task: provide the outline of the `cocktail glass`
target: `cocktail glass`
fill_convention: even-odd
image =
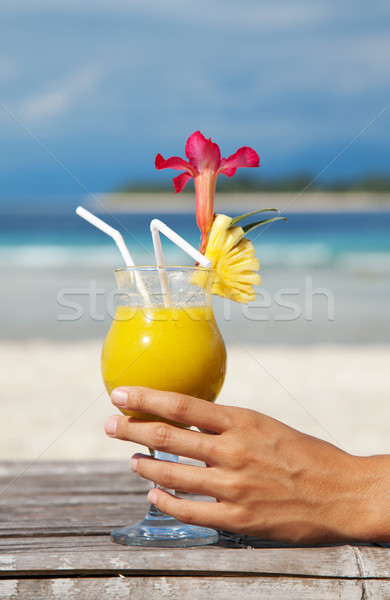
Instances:
[[[116,313],[102,350],[102,374],[108,394],[117,386],[144,386],[161,390],[178,392],[210,401],[215,401],[224,381],[226,366],[226,349],[212,310],[211,297],[212,271],[195,267],[167,267],[163,270],[153,266],[120,268],[115,271],[118,290]],[[217,542],[218,534],[212,529],[185,524],[163,513],[152,504],[145,519],[139,523],[115,530],[111,534],[113,541],[126,545],[178,547],[210,544]],[[151,450],[156,459],[177,462],[178,457],[167,453]],[[161,420],[161,418],[147,414],[124,410],[124,414],[147,420]]]

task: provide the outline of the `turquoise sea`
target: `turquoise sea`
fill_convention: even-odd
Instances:
[[[250,234],[260,261],[263,281],[258,298],[249,308],[215,298],[214,305],[218,321],[227,341],[233,342],[248,341],[256,343],[390,343],[390,212],[293,212],[287,215],[289,223],[277,222],[259,229]],[[110,321],[112,294],[115,285],[112,270],[122,264],[121,257],[112,240],[73,214],[46,211],[39,214],[9,212],[0,215],[1,335],[4,340],[37,337],[65,340],[104,336]],[[121,232],[137,264],[153,264],[154,260],[149,227],[150,213],[115,213],[99,215]],[[200,238],[193,214],[154,214],[196,246]],[[191,260],[166,239],[164,246],[167,264],[191,264]]]

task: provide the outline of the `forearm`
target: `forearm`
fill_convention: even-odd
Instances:
[[[355,457],[362,470],[364,485],[360,498],[361,514],[361,535],[360,539],[370,542],[390,542],[390,455],[377,455],[366,457]]]

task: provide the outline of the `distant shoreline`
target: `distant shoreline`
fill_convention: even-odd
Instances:
[[[68,196],[33,197],[0,199],[0,215],[39,214],[66,214],[73,213],[77,205],[81,204],[96,213],[112,212],[158,214],[170,214],[174,213],[195,214],[195,192],[187,192],[176,194],[172,193],[160,192],[102,193]],[[277,208],[282,213],[351,212],[390,212],[390,192],[328,192],[320,191],[300,193],[290,192],[259,192],[225,193],[217,191],[215,198],[215,213],[237,214],[254,211],[260,208]]]
[[[217,193],[215,200],[215,212],[247,212],[261,208],[277,208],[282,212],[328,212],[383,211],[390,211],[390,193],[354,192],[315,192],[307,193],[275,192],[269,193],[263,192],[259,193]],[[166,193],[146,193],[100,194],[96,196],[99,202],[107,209],[120,212],[166,213],[181,212],[185,213],[195,212],[195,197],[193,193],[182,193],[177,195]]]

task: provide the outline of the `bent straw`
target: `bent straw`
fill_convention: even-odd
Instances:
[[[162,266],[165,266],[163,257],[160,237],[160,233],[164,234],[169,239],[190,256],[203,267],[209,269],[212,265],[211,261],[209,260],[174,231],[164,223],[158,219],[153,219],[150,224],[150,229],[152,233],[153,242],[155,249],[156,259],[162,261]]]
[[[119,231],[113,228],[103,221],[84,208],[79,205],[76,209],[76,213],[81,217],[108,235],[114,240],[118,247],[120,251],[125,262],[126,266],[135,266],[133,259],[125,244],[122,236]]]
[[[132,256],[126,246],[122,236],[119,231],[113,228],[84,208],[79,205],[76,209],[76,214],[108,235],[113,239],[118,247],[125,262],[126,266],[130,267],[135,266]],[[142,280],[139,273],[136,271],[134,272],[138,288],[144,299],[150,302],[149,295]]]
[[[211,268],[211,262],[203,255],[194,248],[180,236],[159,219],[153,219],[150,224],[150,228],[152,235],[153,244],[156,258],[156,262],[159,268],[160,281],[164,299],[165,306],[171,306],[171,297],[168,278],[165,268],[165,263],[160,236],[160,232],[162,233],[189,255],[197,262],[206,268]]]

